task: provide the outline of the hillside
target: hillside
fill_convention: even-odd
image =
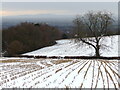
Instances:
[[[61,34],[59,30],[56,28],[43,23],[35,23],[23,22],[23,23],[16,25],[18,26],[11,27],[7,29],[4,29],[2,33],[2,48],[3,52],[7,52],[3,55],[6,56],[13,56],[18,54],[22,54],[28,52],[42,48],[46,46],[54,45],[56,39],[60,39],[61,38]]]
[[[23,55],[37,55],[35,56],[39,55],[52,56],[94,56],[95,54],[95,52],[93,48],[88,46],[89,45],[81,45],[81,42],[80,42],[78,47],[78,44],[74,43],[73,40],[68,39],[64,39],[62,40],[55,41],[57,42],[57,44],[52,46],[43,48],[32,52],[26,53]],[[105,37],[105,39],[103,43],[106,43],[104,44],[108,46],[108,48],[107,49],[103,49],[99,52],[101,52],[101,56],[107,56],[111,57],[114,56],[118,56],[118,37],[120,36],[116,35],[115,36]]]
[[[107,88],[109,89],[114,88],[117,90],[120,86],[120,84],[118,78],[120,78],[118,67],[120,62],[116,59],[112,60],[102,59],[64,59],[59,58],[55,59],[43,58],[35,59],[37,58],[19,58],[13,57],[9,58],[5,57],[1,57],[3,58],[0,58],[0,68],[2,68],[0,71],[0,78],[1,76],[0,83],[1,88],[20,88],[18,87],[25,88]],[[65,39],[67,40],[60,40],[56,41],[57,43],[58,44],[52,46],[43,48],[29,53],[24,54],[27,55],[42,55],[53,56],[57,55],[61,56],[84,55],[88,56],[89,55],[93,55],[95,54],[93,49],[88,46],[79,46],[70,40]],[[103,56],[117,56],[118,52],[118,36],[109,37],[111,38],[106,37],[106,45],[109,45],[110,48],[109,51],[103,50],[101,51]],[[112,43],[110,43],[110,40],[112,40]]]

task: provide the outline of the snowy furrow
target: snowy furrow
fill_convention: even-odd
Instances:
[[[82,64],[86,61],[82,62],[83,63],[80,62],[76,64],[74,64],[66,68],[64,68],[60,71],[55,74],[50,78],[47,80],[47,85],[46,83],[42,84],[46,86],[43,87],[48,87],[53,86],[54,88],[54,86],[58,87],[59,86],[64,86],[62,84],[66,83],[66,84],[70,82],[70,79],[68,79],[68,75],[69,77],[69,78],[73,79],[70,77],[71,73],[72,73]],[[51,79],[54,77],[54,80]],[[58,77],[59,77],[59,78],[58,79]],[[52,81],[51,82],[51,80],[52,80]],[[48,81],[49,81],[49,82],[48,83]],[[51,86],[51,84],[52,84],[52,85]]]
[[[18,62],[16,65],[11,63],[15,63],[13,62],[9,63],[9,65],[2,63],[2,67],[4,71],[1,71],[0,74],[1,74],[0,79],[1,79],[0,84],[1,84],[0,88],[42,88],[119,88],[120,86],[119,80],[120,76],[118,72],[118,68],[119,60],[113,60],[113,61],[98,59],[91,60],[87,59],[75,59],[71,60],[65,59],[45,59],[41,60],[38,59],[33,62],[34,61],[30,61],[27,59],[30,62],[26,62],[26,58],[23,62],[23,59],[21,64],[21,62]],[[8,65],[8,70],[7,68]]]
[[[27,75],[27,77],[29,77],[28,81],[26,79],[24,80],[24,77],[26,77],[26,76],[23,76],[21,79],[23,80],[21,83],[21,84],[17,84],[18,85],[18,87],[23,87],[24,84],[22,84],[22,82],[23,82],[27,84],[27,82],[32,82],[34,78],[36,78],[36,75],[42,78],[43,75],[43,78],[45,78],[45,75],[47,75],[47,73],[50,74],[52,72],[56,71],[58,69],[65,66],[63,66],[68,64],[60,64],[58,65],[46,68],[44,70],[37,71],[37,73],[36,72],[34,72],[32,74]],[[20,81],[20,79],[17,78],[16,80],[14,80],[14,82],[12,83],[10,82],[10,85],[7,86],[14,86],[14,83],[16,83]],[[70,64],[70,63],[67,63]],[[33,76],[34,76],[34,77]],[[20,78],[20,77],[19,78]],[[25,81],[25,82],[24,81]],[[35,81],[34,82],[35,82]],[[4,85],[3,85],[4,86]],[[29,87],[29,86],[28,86]]]

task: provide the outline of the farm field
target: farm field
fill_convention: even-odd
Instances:
[[[120,61],[118,60],[113,60],[93,59],[46,59],[40,58],[42,59],[15,58],[1,58],[0,61],[0,88],[118,88],[120,87],[120,83],[118,79],[120,78],[120,76],[118,72],[118,66],[120,63]]]
[[[64,90],[87,90],[85,89],[92,90],[120,90],[120,44],[120,37],[119,18],[120,18],[118,14],[120,3],[114,2],[96,2],[90,1],[86,2],[81,2],[77,1],[73,2],[69,1],[61,2],[54,2],[53,0],[46,2],[37,2],[30,0],[32,1],[18,2],[10,2],[4,3],[6,2],[1,3],[2,9],[0,11],[2,15],[1,18],[2,23],[1,24],[1,41],[0,48],[1,46],[0,53],[0,90],[7,90],[34,89],[47,90],[45,89],[53,90],[57,89]]]
[[[63,56],[61,57],[68,56],[93,56],[95,55],[95,51],[93,47],[91,47],[88,45],[82,45],[82,42],[77,43],[79,44],[73,42],[74,38],[73,40],[71,39],[64,39],[60,40],[57,40],[56,43],[58,43],[52,46],[46,47],[30,52],[24,54],[22,55],[27,55],[42,56]],[[113,56],[117,57],[119,56],[118,53],[118,48],[119,44],[118,43],[119,35],[113,35],[115,36],[105,37],[105,38],[104,42],[101,42],[101,44],[103,43],[107,46],[106,48],[102,48],[100,51],[101,56],[110,57],[115,57]]]

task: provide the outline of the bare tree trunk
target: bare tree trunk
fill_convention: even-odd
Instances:
[[[100,54],[99,49],[95,49],[96,51],[96,57],[100,57]]]
[[[96,48],[95,47],[96,53],[96,57],[100,57],[100,53],[99,49],[100,51],[99,41],[97,41]]]

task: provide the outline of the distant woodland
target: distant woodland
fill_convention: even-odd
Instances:
[[[38,49],[48,46],[56,44],[55,40],[60,39],[64,35],[61,35],[61,33],[57,28],[50,26],[46,24],[37,24],[25,22],[23,23],[22,23],[16,26],[8,28],[4,30],[3,29],[2,36],[3,34],[2,38],[3,36],[2,45],[2,49],[5,57],[6,56],[10,56],[14,55],[21,54],[32,51]]]
[[[76,38],[76,36],[78,33],[78,31],[77,31],[75,26],[70,28],[73,30],[69,30],[69,33],[65,32],[62,31],[62,29],[55,27],[49,25],[44,23],[33,23],[25,22],[20,24],[19,24],[15,26],[10,27],[6,29],[3,29],[2,34],[2,52],[3,56],[13,56],[26,53],[29,52],[45,47],[50,46],[56,44],[56,42],[54,41],[61,39],[67,39]],[[117,28],[110,27],[107,29],[109,29],[105,35],[104,33],[104,36],[113,35],[120,35],[120,33]],[[94,37],[89,30],[80,28],[80,30],[79,28],[82,38],[90,37]]]

